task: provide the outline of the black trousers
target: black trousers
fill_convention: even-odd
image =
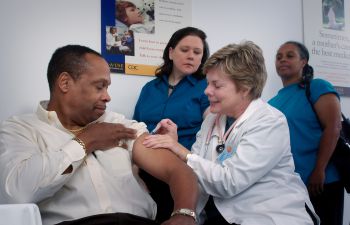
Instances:
[[[332,182],[334,183],[324,184],[324,191],[318,196],[314,197],[310,195],[310,198],[313,205],[317,214],[320,218],[321,222],[321,225],[343,225],[344,192],[344,188],[341,182]]]
[[[71,221],[66,221],[56,224],[59,225],[160,225],[160,224],[150,219],[130,214],[126,213],[110,213],[106,214],[102,214],[86,217]]]

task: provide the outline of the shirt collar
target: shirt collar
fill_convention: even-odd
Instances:
[[[66,130],[63,126],[59,120],[56,112],[54,111],[47,111],[48,103],[50,102],[47,100],[45,100],[40,102],[37,108],[37,112],[36,113],[39,119],[46,123],[59,129],[62,130],[66,131]]]
[[[44,122],[61,130],[66,131],[68,130],[61,124],[61,123],[55,111],[47,111],[48,103],[50,102],[47,100],[45,100],[40,102],[37,108],[37,112],[36,113],[39,119]],[[105,113],[95,121],[91,122],[92,123],[99,122],[103,122],[106,116],[106,113]]]
[[[192,75],[187,75],[178,83],[183,82],[183,80],[188,82],[194,86],[198,81],[198,79],[197,79]],[[161,76],[161,80],[165,82],[166,85],[168,85],[168,81],[169,75],[165,75],[165,74]]]

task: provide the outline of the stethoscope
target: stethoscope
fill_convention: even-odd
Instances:
[[[211,137],[216,126],[219,134],[218,139],[219,137],[218,144],[216,147],[216,150],[218,154],[222,153],[224,151],[225,147],[225,143],[227,139],[227,138],[235,126],[238,120],[237,118],[234,123],[228,128],[224,135],[223,136],[222,131],[220,123],[221,114],[218,114],[216,117],[214,122],[212,126],[207,135],[205,144],[208,146],[210,142]]]

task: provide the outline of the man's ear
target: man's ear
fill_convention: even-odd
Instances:
[[[57,83],[60,91],[62,91],[64,93],[68,92],[70,85],[72,81],[72,77],[67,72],[63,72],[58,76]]]

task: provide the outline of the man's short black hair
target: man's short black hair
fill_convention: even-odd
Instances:
[[[85,71],[87,63],[86,58],[84,57],[87,53],[102,57],[101,54],[87,47],[79,45],[67,45],[57,49],[53,54],[48,65],[47,76],[50,92],[51,94],[53,91],[54,85],[58,77],[62,72],[66,72],[70,74],[74,79],[77,79],[81,73]]]

